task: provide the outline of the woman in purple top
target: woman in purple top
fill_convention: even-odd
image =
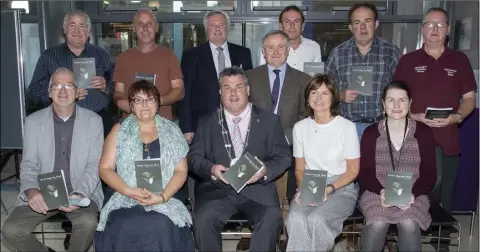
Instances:
[[[429,227],[431,220],[429,213],[430,202],[427,195],[435,183],[436,179],[435,144],[431,129],[423,123],[413,120],[408,117],[411,103],[410,91],[404,82],[394,81],[387,85],[383,93],[382,99],[386,115],[385,119],[368,127],[365,131],[361,140],[361,156],[359,178],[361,190],[360,208],[366,219],[366,224],[363,231],[361,246],[361,251],[382,251],[385,242],[385,238],[390,224],[396,224],[398,229],[398,243],[399,251],[421,251],[421,236],[420,229],[425,230]],[[385,185],[387,173],[392,170],[413,173],[412,180],[413,184],[412,191],[412,197],[406,206],[396,206],[385,205]]]

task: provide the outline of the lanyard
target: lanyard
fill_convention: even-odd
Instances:
[[[397,164],[395,167],[395,163],[393,157],[393,152],[392,147],[393,143],[392,143],[389,131],[388,124],[388,117],[385,121],[386,128],[387,134],[387,138],[388,142],[390,159],[392,164],[392,168],[395,172],[396,168],[398,168],[400,160],[400,156],[402,152],[404,145],[405,140],[408,126],[408,119],[406,119],[404,133],[402,144],[401,149],[400,147],[399,153],[397,159]]]

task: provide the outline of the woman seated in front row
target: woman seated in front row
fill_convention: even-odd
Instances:
[[[435,143],[432,131],[427,125],[413,120],[408,117],[411,101],[410,91],[404,82],[392,82],[385,87],[382,98],[386,115],[385,119],[368,127],[363,134],[361,142],[361,159],[359,179],[361,190],[360,208],[366,219],[366,225],[363,229],[361,245],[361,251],[383,251],[386,235],[390,224],[396,224],[398,229],[398,245],[399,251],[421,251],[421,234],[420,229],[426,230],[430,226],[431,219],[429,212],[430,203],[427,195],[436,182]],[[387,173],[392,171],[413,172],[412,178],[413,186],[411,199],[407,204],[396,207],[385,204],[385,190]]]
[[[183,186],[187,178],[187,163],[186,158],[188,147],[180,130],[174,123],[157,115],[160,104],[160,95],[158,89],[151,83],[142,79],[132,84],[128,91],[128,99],[133,113],[127,117],[120,123],[115,125],[105,141],[103,153],[99,167],[99,173],[101,178],[105,183],[116,191],[102,209],[95,239],[96,251],[195,251],[193,236],[189,227],[192,223],[190,215],[184,204],[179,200],[171,197]],[[135,161],[146,159],[159,159],[163,188],[162,192],[152,192],[143,188],[137,188]]]
[[[355,124],[339,115],[339,94],[335,86],[327,75],[315,75],[305,89],[305,99],[309,117],[295,124],[293,131],[293,155],[295,159],[295,175],[297,180],[298,190],[294,200],[291,204],[286,223],[289,238],[286,251],[327,251],[333,248],[335,239],[342,231],[343,223],[355,210],[358,193],[358,189],[353,182],[358,175],[360,158],[359,142]],[[322,170],[328,172],[325,202],[316,205],[300,202],[303,178],[305,170]]]

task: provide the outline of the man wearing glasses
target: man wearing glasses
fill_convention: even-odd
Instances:
[[[440,8],[432,8],[425,13],[422,29],[424,43],[421,49],[415,51],[405,55],[399,62],[394,79],[406,81],[412,93],[411,115],[413,119],[424,123],[432,128],[437,144],[436,152],[437,158],[437,182],[432,191],[434,199],[440,203],[447,211],[451,211],[451,202],[458,170],[460,149],[458,126],[475,108],[475,99],[476,83],[471,64],[465,54],[459,51],[454,51],[445,46],[445,41],[450,29],[448,16],[445,10]],[[425,111],[427,107],[444,108],[452,108],[453,112],[446,118],[429,119],[425,118]]]
[[[42,243],[31,233],[39,223],[58,213],[63,213],[73,223],[72,237],[68,251],[87,251],[92,241],[97,224],[97,215],[102,206],[104,196],[98,174],[98,169],[103,147],[103,125],[100,116],[89,110],[82,108],[75,103],[77,90],[73,73],[65,68],[59,68],[52,75],[48,89],[48,95],[52,101],[52,105],[28,116],[25,121],[25,129],[23,159],[21,163],[20,192],[13,211],[3,225],[2,234],[5,242],[13,247],[18,251],[53,251]],[[70,198],[90,198],[90,205],[86,207],[68,206],[59,207],[46,204],[39,187],[38,176],[42,174],[63,170],[68,194]]]
[[[361,137],[365,128],[371,124],[381,120],[383,108],[381,101],[381,94],[384,88],[392,79],[401,54],[399,48],[394,44],[379,37],[375,36],[375,30],[379,27],[378,12],[374,4],[366,3],[357,3],[351,7],[348,13],[349,21],[349,28],[353,34],[352,38],[333,49],[327,60],[326,67],[326,72],[331,75],[340,92],[342,115],[356,124],[358,136]]]

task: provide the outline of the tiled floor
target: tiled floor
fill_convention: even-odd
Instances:
[[[478,219],[477,217],[474,226],[474,232],[471,237],[469,234],[471,216],[461,215],[456,215],[457,220],[459,220],[462,226],[461,242],[460,251],[479,251],[479,244],[478,240],[479,236],[479,226]],[[12,209],[18,192],[16,186],[15,179],[12,179],[1,184],[1,199],[10,213]],[[63,242],[65,235],[61,234],[53,234],[49,235],[46,235],[46,245],[57,251],[64,251]],[[224,240],[223,245],[224,251],[235,251],[238,240]],[[334,251],[348,251],[347,242],[344,240],[336,244]],[[54,231],[60,230],[60,224],[45,224],[45,229]],[[2,173],[2,177],[8,176],[13,170],[13,163],[10,163]],[[4,244],[2,238],[1,251],[15,251]],[[434,251],[433,247],[428,244],[424,244],[422,250],[425,251]],[[7,216],[2,208],[1,221],[2,226]],[[452,245],[449,250],[456,251],[457,247]],[[233,239],[240,239],[237,237],[233,237]],[[93,251],[92,247],[89,251]],[[39,235],[36,236],[40,239]],[[232,239],[232,237],[228,238]]]

